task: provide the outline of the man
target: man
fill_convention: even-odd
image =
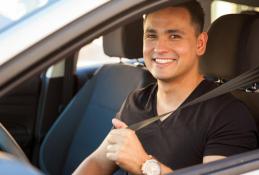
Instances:
[[[112,122],[115,128],[111,131],[97,150],[86,159],[82,163],[75,172],[75,174],[112,174],[118,166],[126,172],[133,174],[141,174],[156,175],[169,173],[176,169],[200,163],[205,163],[224,158],[231,155],[253,149],[257,148],[257,134],[256,127],[247,110],[243,104],[228,94],[194,105],[178,111],[178,107],[187,102],[201,95],[214,88],[215,84],[204,80],[203,76],[199,73],[199,59],[205,52],[207,40],[207,35],[203,30],[204,17],[202,9],[196,1],[177,6],[165,8],[149,14],[145,17],[144,24],[144,43],[143,52],[145,63],[148,69],[157,80],[157,84],[152,84],[142,89],[134,91],[129,95],[117,116]],[[154,115],[166,113],[175,109],[174,113],[136,132],[126,128],[129,125],[143,120]]]

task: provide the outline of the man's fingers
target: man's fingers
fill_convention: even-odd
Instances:
[[[107,147],[107,152],[116,152],[118,150],[117,145],[113,145],[109,144]]]
[[[113,120],[112,118],[112,123],[116,129],[124,128],[128,127],[126,126],[128,125],[118,119],[114,118]]]
[[[107,159],[111,160],[112,161],[116,161],[117,159],[117,154],[112,152],[107,152],[106,155]]]
[[[106,155],[107,159],[112,160],[110,161],[114,161],[114,163],[116,163],[119,167],[120,165],[120,164],[118,160],[118,154],[116,153],[111,152],[107,152]]]
[[[107,138],[107,142],[110,144],[116,144],[116,137],[115,137],[111,135]]]

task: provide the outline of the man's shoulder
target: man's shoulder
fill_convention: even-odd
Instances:
[[[234,104],[239,104],[237,105],[245,106],[245,104],[240,100],[233,95],[231,94],[233,93],[229,92],[227,93],[226,93],[222,95],[212,98],[207,101],[203,102],[206,103],[207,103],[211,105],[216,105],[217,107],[222,106]],[[218,87],[218,86],[220,86],[215,83],[210,81],[206,81],[206,86],[205,84],[206,88],[205,93],[206,93]]]
[[[250,123],[254,123],[250,110],[245,103],[236,97],[230,92],[225,94],[224,94],[208,100],[208,101],[203,102],[204,107],[207,114],[210,114],[210,118],[213,120],[221,121],[218,123],[226,123],[236,121],[244,122],[248,121]]]
[[[237,107],[241,107],[245,109],[247,109],[247,107],[245,103],[239,99],[234,96],[231,92],[224,94],[214,98],[210,100],[210,104],[211,102],[215,107],[220,108],[220,107],[225,108],[227,108],[233,106]]]
[[[237,115],[237,116],[244,115],[251,115],[249,110],[245,103],[241,101],[241,100],[237,98],[230,92],[219,96],[215,97],[212,98],[202,102],[199,104],[197,104],[198,106],[195,105],[194,108],[201,107],[204,112],[204,114],[207,114],[212,118],[216,117],[217,119],[219,116],[224,116],[228,115],[229,117],[227,118],[231,118]],[[208,81],[205,81],[201,89],[202,93],[203,94],[204,94],[218,87],[216,83]]]

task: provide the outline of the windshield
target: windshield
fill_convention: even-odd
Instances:
[[[0,61],[0,66],[12,58],[36,43],[52,34],[54,32],[58,30],[77,19],[83,15],[91,11],[105,3],[110,0],[44,0],[0,0],[0,48],[1,52]]]

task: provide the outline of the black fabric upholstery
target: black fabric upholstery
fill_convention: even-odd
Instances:
[[[249,35],[247,41],[247,45],[245,49],[246,50],[245,65],[242,67],[245,69],[252,68],[259,65],[259,48],[258,50],[259,42],[259,17],[257,14],[257,19],[251,24],[250,29]],[[236,91],[235,93],[234,91],[234,95],[246,103],[249,107],[254,117],[257,124],[259,130],[259,93],[247,93],[243,91]]]
[[[140,87],[154,80],[147,70],[129,65],[117,64],[112,65],[106,65],[101,68],[97,72],[82,88],[79,92],[73,99],[56,122],[47,135],[41,147],[40,158],[40,166],[45,173],[54,175],[59,174],[70,174],[86,156],[96,149],[112,127],[111,120],[119,109],[124,100],[131,90]]]
[[[141,18],[134,21],[107,34],[103,36],[104,40],[103,45],[105,54],[112,57],[115,56],[115,57],[119,57],[131,59],[138,58],[142,58],[143,39],[143,19]]]
[[[247,70],[259,65],[259,18],[258,14],[254,13],[248,14],[233,14],[224,16],[215,21],[211,27],[209,33],[209,38],[206,53],[202,59],[201,57],[201,64],[202,72],[206,75],[228,80],[234,77]],[[245,103],[246,103],[254,117],[259,129],[259,93],[249,93],[242,91],[238,90],[238,91],[233,92],[234,95]]]
[[[238,50],[240,46],[240,37],[244,27],[245,23],[251,19],[251,15],[245,14],[232,14],[230,15],[222,16],[213,23],[208,33],[209,38],[205,55],[201,59],[200,65],[202,73],[208,76],[218,77],[225,79],[230,79],[240,74],[240,60],[236,59],[240,56],[238,56],[241,52]]]
[[[251,68],[259,65],[259,14],[257,14],[256,19],[251,26],[250,29],[249,35],[246,48],[246,58],[248,59],[247,62],[247,66],[248,68],[252,67]]]

